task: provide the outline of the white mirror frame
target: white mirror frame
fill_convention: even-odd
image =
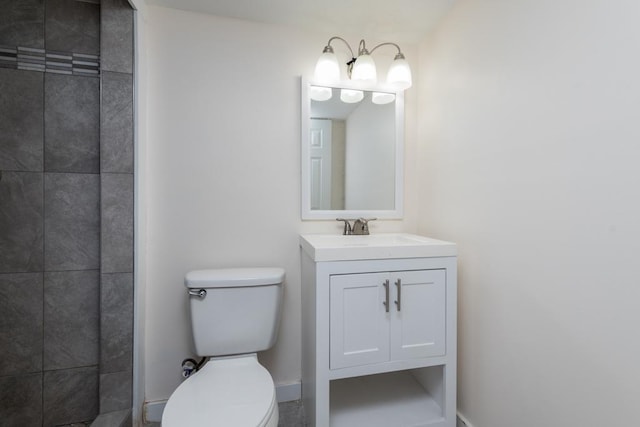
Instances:
[[[395,104],[395,161],[394,208],[387,210],[311,210],[311,198],[310,155],[308,142],[310,131],[310,106],[309,87],[315,83],[302,78],[301,83],[301,216],[302,220],[334,220],[338,218],[356,218],[403,219],[403,188],[404,172],[403,168],[404,152],[404,91],[395,92],[396,97]],[[373,91],[377,88],[364,88],[340,84],[335,84],[330,87]],[[386,89],[379,89],[383,92],[392,92]]]

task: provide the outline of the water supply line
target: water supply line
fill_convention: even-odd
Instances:
[[[182,367],[182,377],[187,378],[190,376],[195,372],[196,372],[202,367],[206,360],[206,357],[203,357],[200,362],[196,362],[196,360],[192,358],[188,358],[183,360],[181,365]]]

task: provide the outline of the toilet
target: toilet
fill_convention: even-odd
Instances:
[[[277,427],[279,415],[273,380],[270,374],[258,361],[256,353],[271,348],[276,340],[279,326],[285,271],[280,268],[243,268],[190,271],[185,277],[185,284],[189,293],[189,302],[192,332],[196,355],[210,358],[201,368],[186,379],[171,395],[165,407],[162,418],[162,427]]]

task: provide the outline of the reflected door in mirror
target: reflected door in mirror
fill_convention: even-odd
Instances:
[[[311,189],[311,209],[330,209],[331,193],[331,154],[332,150],[331,141],[331,123],[329,120],[317,119],[312,119],[310,127],[309,148],[310,157]]]
[[[341,120],[317,119],[310,119],[310,126],[309,144],[310,162],[311,210],[343,210],[345,205],[344,195],[345,191],[345,123]]]

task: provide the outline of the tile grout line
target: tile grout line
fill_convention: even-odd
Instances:
[[[45,351],[45,273],[46,245],[45,241],[46,233],[46,204],[45,181],[46,147],[46,89],[46,75],[43,73],[42,80],[42,172],[42,257],[42,336],[41,393],[41,422],[44,427],[45,423],[45,388],[44,373]],[[43,20],[42,24],[43,30],[43,49],[46,53],[46,30],[47,2],[43,3]]]
[[[98,164],[99,176],[98,195],[99,207],[98,242],[99,264],[98,295],[98,363],[97,371],[98,379],[97,395],[96,399],[98,407],[96,417],[99,417],[102,412],[101,385],[101,381],[103,361],[103,344],[102,340],[103,330],[103,269],[103,218],[104,214],[103,197],[103,169],[102,165],[103,135],[103,108],[104,98],[103,94],[104,74],[102,70],[102,65],[100,62],[99,67],[99,80],[98,87],[99,93],[98,100],[99,104],[98,109]],[[102,4],[100,4],[100,11],[99,34],[100,34],[99,53],[102,54],[102,33],[103,23]]]

